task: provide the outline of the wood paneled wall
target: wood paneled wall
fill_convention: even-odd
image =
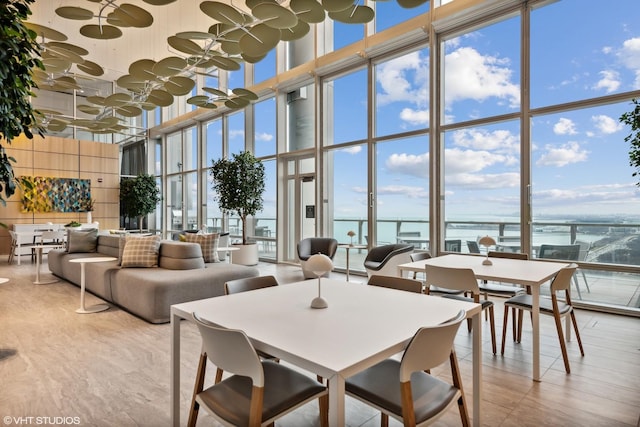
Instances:
[[[91,193],[95,203],[92,219],[99,222],[101,229],[119,228],[119,145],[48,136],[43,138],[36,136],[33,140],[23,137],[14,139],[10,145],[4,144],[8,155],[15,158],[14,171],[17,177],[24,175],[50,177],[84,179],[91,179]],[[52,223],[67,223],[73,220],[86,223],[86,213],[72,213],[54,212],[44,213],[32,212],[26,213],[22,212],[22,193],[20,189],[8,200],[6,207],[0,206],[0,222],[10,227],[13,224]],[[0,227],[0,253],[7,254],[9,249],[10,238],[6,229]]]

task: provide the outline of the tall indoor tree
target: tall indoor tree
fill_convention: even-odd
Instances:
[[[16,160],[7,155],[3,141],[8,145],[15,138],[23,134],[29,139],[33,138],[33,132],[43,135],[43,129],[37,125],[36,112],[32,106],[30,97],[35,96],[32,89],[37,87],[32,76],[32,69],[37,68],[44,69],[40,56],[40,50],[37,40],[37,34],[26,27],[24,23],[31,14],[30,5],[36,0],[5,0],[0,3],[0,203],[6,206],[6,200],[15,193],[16,183],[12,165]]]
[[[141,174],[134,178],[122,178],[120,184],[120,198],[121,210],[126,217],[131,218],[137,218],[140,231],[143,229],[143,217],[155,211],[157,204],[161,201],[160,190],[153,175],[145,174]]]

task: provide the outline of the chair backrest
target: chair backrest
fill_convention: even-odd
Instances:
[[[225,282],[225,293],[226,295],[249,291],[278,285],[279,284],[275,276],[269,275],[271,276],[263,276],[244,278]]]
[[[472,269],[466,268],[443,267],[441,266],[426,265],[425,271],[426,275],[425,285],[429,287],[435,286],[454,290],[467,291],[473,292],[475,296],[479,294],[479,286],[475,274]]]
[[[313,237],[302,239],[297,245],[297,249],[298,257],[302,260],[307,260],[312,255],[320,253],[326,255],[330,258],[333,259],[337,250],[338,244],[337,239],[326,237]]]
[[[585,261],[587,257],[589,251],[591,247],[591,243],[586,241],[578,240],[577,240],[573,243],[579,246],[578,262],[579,261]]]
[[[469,253],[476,253],[476,254],[480,253],[480,249],[478,244],[477,241],[469,240],[467,240],[467,247],[469,251]]]
[[[41,233],[40,238],[40,242],[47,242],[45,241],[54,242],[62,242],[66,237],[66,235],[65,231],[57,230],[56,231],[50,230],[46,230]]]
[[[500,258],[514,259],[523,260],[528,260],[529,258],[527,253],[514,252],[494,251],[489,251],[488,254],[489,257]]]
[[[453,240],[445,240],[445,246],[444,250],[448,252],[461,252],[461,241],[460,239],[457,239]]]
[[[409,381],[413,372],[428,370],[438,366],[446,361],[451,353],[455,337],[461,323],[465,319],[466,315],[465,311],[461,310],[454,318],[442,324],[436,326],[420,328],[413,337],[407,346],[402,358],[400,370],[400,381],[405,382]]]
[[[422,282],[413,279],[405,278],[394,276],[372,275],[368,280],[368,285],[388,288],[417,293],[422,293]]]
[[[571,281],[574,274],[578,266],[574,262],[566,267],[560,270],[552,280],[551,285],[551,291],[552,293],[565,290],[565,291],[570,289]]]
[[[400,253],[408,252],[413,250],[413,245],[402,244],[393,244],[378,246],[370,249],[364,261],[382,262],[386,259]]]
[[[196,313],[191,314],[200,332],[203,343],[203,350],[214,365],[226,372],[251,378],[255,387],[264,387],[264,374],[262,365],[258,356],[254,348],[249,339],[243,331],[218,327],[198,317]]]
[[[410,254],[410,258],[412,262],[424,260],[429,259],[431,258],[431,254],[427,252],[413,252]]]
[[[542,244],[538,253],[538,258],[555,259],[577,261],[579,255],[580,249],[580,245],[558,245]]]

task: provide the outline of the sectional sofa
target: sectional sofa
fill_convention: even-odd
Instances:
[[[69,262],[73,259],[89,257],[112,257],[121,259],[111,261],[86,264],[86,290],[104,299],[151,323],[165,323],[170,321],[170,305],[179,303],[223,295],[225,282],[242,278],[258,276],[259,272],[257,268],[223,262],[205,262],[201,247],[198,243],[179,242],[168,240],[160,240],[156,267],[127,267],[120,266],[123,250],[123,237],[109,234],[98,234],[95,239],[95,244],[84,249],[75,245],[75,251],[69,241],[67,249],[51,250],[48,254],[49,270],[55,275],[80,287],[80,264]]]

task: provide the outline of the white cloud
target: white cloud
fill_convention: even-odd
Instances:
[[[618,72],[611,70],[605,70],[599,72],[601,78],[594,87],[594,89],[605,89],[606,93],[610,93],[615,91],[619,88],[621,84],[620,80],[620,76]]]
[[[497,163],[503,163],[507,160],[505,156],[494,154],[488,151],[470,150],[462,150],[458,148],[445,149],[445,157],[446,161],[445,168],[445,175],[451,175],[478,172],[488,167]]]
[[[362,151],[362,147],[361,145],[357,145],[355,146],[354,146],[342,149],[341,151],[345,152],[349,154],[357,154],[361,152]]]
[[[553,129],[554,133],[558,135],[574,135],[578,133],[575,128],[575,124],[572,120],[565,118],[560,118],[556,124],[554,124]]]
[[[409,108],[404,108],[400,114],[400,119],[409,123],[412,125],[418,125],[429,126],[429,110],[416,110]]]
[[[490,56],[484,56],[471,47],[463,47],[445,55],[445,64],[447,77],[445,91],[448,108],[454,101],[472,99],[480,102],[492,97],[506,99],[511,107],[518,108],[520,100],[520,92],[519,85],[511,82],[512,72],[509,59]]]
[[[591,119],[595,126],[601,133],[606,134],[612,134],[619,131],[623,129],[623,125],[617,120],[605,115],[595,115]]]
[[[470,129],[455,131],[452,136],[454,145],[460,147],[471,148],[475,150],[489,150],[500,153],[519,153],[520,149],[519,136],[513,134],[507,130],[500,130],[490,131],[483,129],[470,128]]]
[[[394,153],[386,160],[386,166],[389,172],[394,173],[401,173],[424,178],[428,178],[429,174],[429,154],[425,153],[420,155],[406,154],[405,153],[399,154]]]
[[[638,196],[638,190],[635,183],[619,184],[607,186],[587,186],[570,189],[553,189],[533,191],[533,205],[540,207],[554,207],[559,206],[566,210],[568,205],[580,206],[583,208],[591,204],[597,206],[598,212],[602,212],[605,206],[611,206],[615,209],[617,209],[616,205],[623,204],[628,204],[630,200],[636,200]]]
[[[412,199],[419,198],[423,198],[428,197],[428,192],[425,188],[417,186],[390,185],[389,185],[387,186],[382,186],[377,189],[377,193],[378,197],[388,195],[398,195],[407,197]]]
[[[256,133],[255,137],[256,141],[272,141],[273,139],[273,135],[268,133]]]
[[[635,79],[633,85],[633,89],[640,89],[640,37],[636,37],[624,41],[621,49],[616,53],[619,59],[625,67],[632,71],[635,75]]]
[[[551,166],[562,167],[574,163],[583,162],[587,160],[588,155],[588,151],[581,149],[579,143],[571,141],[561,146],[547,144],[544,149],[545,151],[535,164],[539,166]]]
[[[380,89],[376,101],[377,104],[381,106],[394,102],[409,102],[418,106],[425,107],[428,105],[428,74],[429,66],[428,57],[421,57],[419,52],[417,51],[389,61],[381,65],[376,68],[376,78],[380,86]]]
[[[515,188],[520,186],[520,177],[519,173],[509,172],[508,173],[492,174],[474,174],[468,173],[446,174],[445,177],[445,184],[450,185],[472,187],[475,189],[486,189],[509,188]]]
[[[237,137],[244,138],[244,130],[230,130],[229,133],[229,137],[230,139],[237,138]]]

